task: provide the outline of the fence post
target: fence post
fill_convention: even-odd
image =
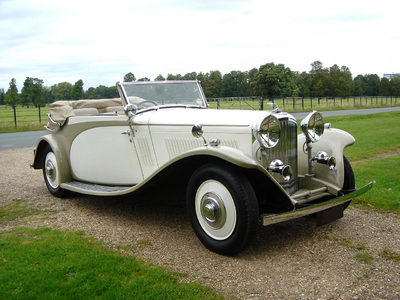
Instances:
[[[40,105],[38,105],[39,117],[39,121],[41,124],[41,114]]]
[[[16,111],[16,106],[14,105],[12,106],[14,113],[14,117],[15,129],[17,126]]]
[[[304,110],[304,97],[302,95],[302,110]]]
[[[259,101],[259,105],[261,112],[263,109],[263,101],[262,96],[260,96]]]

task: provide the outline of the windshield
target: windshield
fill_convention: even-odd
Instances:
[[[134,104],[138,106],[138,109],[142,109],[151,107],[182,105],[186,106],[207,107],[207,103],[198,81],[156,81],[152,82],[129,82],[119,83],[119,86],[122,90],[122,95],[125,100],[126,104]]]

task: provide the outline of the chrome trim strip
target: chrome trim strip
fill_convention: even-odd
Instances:
[[[308,207],[280,214],[270,215],[261,215],[262,221],[263,226],[274,224],[286,221],[312,214],[326,210],[330,208],[338,206],[346,202],[351,201],[351,199],[360,195],[366,192],[372,188],[373,184],[371,181],[370,183],[363,187],[359,189],[342,196],[338,197],[326,202],[321,203]]]

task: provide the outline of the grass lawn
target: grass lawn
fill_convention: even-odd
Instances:
[[[400,112],[392,112],[367,115],[355,115],[325,118],[325,121],[332,123],[332,127],[340,128],[352,134],[356,139],[356,143],[345,149],[345,155],[349,160],[353,168],[356,179],[356,187],[360,187],[372,181],[376,182],[372,190],[353,200],[353,204],[361,204],[363,208],[370,209],[375,209],[381,211],[389,211],[400,215],[400,178],[399,174],[400,164],[400,134],[398,133],[400,126]]]
[[[48,229],[34,229],[21,228],[0,232],[0,299],[7,299],[223,299],[209,288],[195,283],[180,283],[179,278],[185,275],[152,266],[132,257],[113,251],[102,245],[93,238],[86,238],[79,232],[67,232]]]

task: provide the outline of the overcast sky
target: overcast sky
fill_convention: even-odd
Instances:
[[[294,71],[311,71],[310,63],[320,60],[326,68],[335,64],[349,67],[354,77],[360,74],[378,74],[381,78],[384,73],[400,73],[400,34],[398,1],[393,0],[369,1],[337,0],[333,1],[283,0],[139,0],[90,1],[82,0],[0,0],[0,88],[8,89],[10,80],[15,77],[20,92],[26,77],[43,78],[45,87],[65,81],[73,84],[81,78],[84,82],[84,89],[101,85],[112,86],[128,72],[132,72],[137,78],[147,77],[153,80],[159,73],[165,77],[170,73],[183,75],[190,72],[205,73],[217,69],[223,74],[235,70],[246,71],[269,62],[280,63]]]

